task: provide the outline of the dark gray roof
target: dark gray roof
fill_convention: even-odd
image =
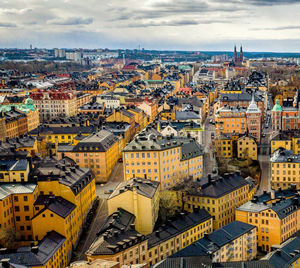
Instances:
[[[186,194],[191,195],[209,197],[217,198],[227,194],[248,184],[248,182],[241,176],[239,172],[235,172],[237,173],[224,174],[224,177],[218,176],[214,176],[208,175],[208,178],[203,178],[200,180],[194,181],[184,182],[173,187],[175,191],[183,189],[188,193]]]
[[[54,231],[51,231],[42,239],[38,246],[37,252],[32,252],[31,247],[23,247],[19,248],[16,252],[0,254],[0,259],[10,259],[10,264],[23,265],[27,267],[38,266],[44,266],[51,258],[61,246],[62,246],[66,239],[61,235]]]
[[[147,236],[148,240],[148,249],[153,247],[160,243],[180,234],[181,233],[186,231],[194,227],[195,226],[199,225],[199,224],[208,220],[213,217],[204,209],[195,209],[193,213],[181,213],[177,218],[177,219],[170,221],[165,225],[159,227],[152,233]]]
[[[74,126],[58,127],[44,126],[40,125],[39,127],[29,132],[29,135],[35,134],[33,135],[41,134],[45,135],[50,134],[80,134],[78,133],[87,134],[91,134],[97,131],[99,129],[95,126]]]
[[[0,170],[3,171],[25,171],[27,169],[28,165],[28,161],[25,159],[21,159],[19,160],[0,160]]]
[[[270,253],[270,256],[266,256],[271,264],[276,268],[286,268],[291,267],[290,265],[295,261],[300,259],[300,237],[296,237],[290,239],[282,245],[280,249],[275,250],[275,252]]]
[[[167,258],[158,263],[153,266],[153,268],[192,268],[211,267],[209,266],[212,262],[211,259],[207,256],[199,256],[201,257],[195,256],[197,257],[185,257],[171,258]]]
[[[205,234],[203,238],[193,243],[187,247],[179,251],[170,257],[181,257],[202,256],[207,256],[215,252],[225,245],[231,242],[246,233],[251,232],[256,226],[252,225],[242,222],[234,221],[221,228],[209,234]]]
[[[78,144],[74,146],[70,145],[63,145],[59,147],[58,151],[61,152],[67,152],[71,151],[76,152],[94,152],[96,151],[101,152],[105,152],[114,144],[120,140],[114,134],[109,131],[105,130],[100,130],[100,131],[81,140]]]
[[[54,213],[62,217],[62,218],[66,218],[76,207],[77,206],[63,198],[58,196],[48,195],[39,195],[37,199],[34,204],[35,205],[41,205],[45,207],[43,209],[39,211],[40,212],[33,217],[35,217],[38,215],[42,214],[46,209],[48,209]]]
[[[146,197],[151,198],[153,197],[158,189],[159,185],[159,182],[147,180],[148,179],[138,178],[132,178],[134,179],[127,180],[120,183],[109,197],[109,199],[110,199],[118,195],[123,192],[129,191],[133,191],[133,189],[136,189],[137,193]]]
[[[134,226],[135,216],[132,214],[120,208],[114,213],[107,218],[105,222],[99,230],[97,236],[92,244],[86,253],[90,255],[109,255],[130,247],[145,240],[145,236],[141,234],[136,231]]]
[[[280,163],[284,162],[299,163],[300,163],[300,155],[298,154],[294,154],[292,150],[286,150],[282,148],[277,149],[272,155],[270,159],[270,162]]]
[[[218,263],[214,263],[212,264],[212,268],[223,268],[221,267],[228,268],[276,268],[267,260],[259,260],[255,261],[242,261],[236,262]]]
[[[252,95],[246,92],[241,92],[243,93],[237,93],[233,94],[227,93],[229,94],[220,94],[220,98],[219,98],[222,102],[239,101],[248,101],[250,102],[252,98]],[[262,102],[263,100],[262,98],[255,93],[254,96],[255,103],[256,102]]]
[[[176,111],[175,114],[175,119],[178,120],[186,120],[195,119],[199,120],[201,119],[199,115],[197,113],[190,111]]]
[[[56,179],[60,183],[70,187],[74,194],[76,195],[82,191],[94,178],[94,174],[92,173],[91,169],[85,168],[81,168],[77,165],[76,165],[74,161],[66,157],[58,161],[53,158],[44,158],[35,162],[34,163],[34,168],[31,176],[34,181],[46,181],[51,180],[56,181]]]

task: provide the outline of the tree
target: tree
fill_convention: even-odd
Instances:
[[[180,205],[180,200],[177,199],[177,193],[174,191],[161,191],[160,194],[159,212],[159,216],[161,223],[167,222],[165,221],[170,218],[174,218],[177,214],[179,214],[181,210]]]
[[[3,247],[8,248],[13,248],[14,244],[17,240],[20,240],[20,234],[13,228],[9,228],[0,231],[0,243]]]

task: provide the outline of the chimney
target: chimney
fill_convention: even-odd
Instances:
[[[158,238],[160,235],[160,233],[158,229],[156,232],[155,230],[155,234]]]
[[[207,176],[208,180],[208,183],[211,183],[212,179],[211,180],[211,176],[210,172]]]
[[[0,260],[1,266],[3,268],[10,268],[11,267],[10,264],[10,259],[8,258],[4,259],[2,259]]]
[[[31,247],[31,252],[36,254],[40,251],[39,250],[38,246],[33,246],[35,247]]]

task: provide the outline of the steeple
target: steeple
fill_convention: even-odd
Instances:
[[[237,61],[237,53],[236,44],[234,47],[234,59],[233,59],[236,64]]]
[[[252,93],[252,99],[248,107],[247,112],[248,113],[261,113],[260,109],[258,107],[255,102],[254,93]]]
[[[241,44],[240,51],[240,60],[242,63],[243,59],[243,49]]]

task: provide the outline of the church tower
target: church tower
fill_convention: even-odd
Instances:
[[[235,64],[237,61],[237,53],[236,44],[234,47],[234,59],[233,60]]]
[[[255,102],[254,95],[252,92],[252,99],[250,104],[247,109],[246,114],[247,122],[247,126],[248,134],[256,138],[258,142],[260,142],[261,134],[261,121],[262,113]]]
[[[276,100],[276,104],[274,106],[272,110],[272,127],[273,131],[278,131],[282,129],[282,107],[280,106],[278,98]]]
[[[243,49],[241,44],[240,51],[240,62],[243,62]]]

